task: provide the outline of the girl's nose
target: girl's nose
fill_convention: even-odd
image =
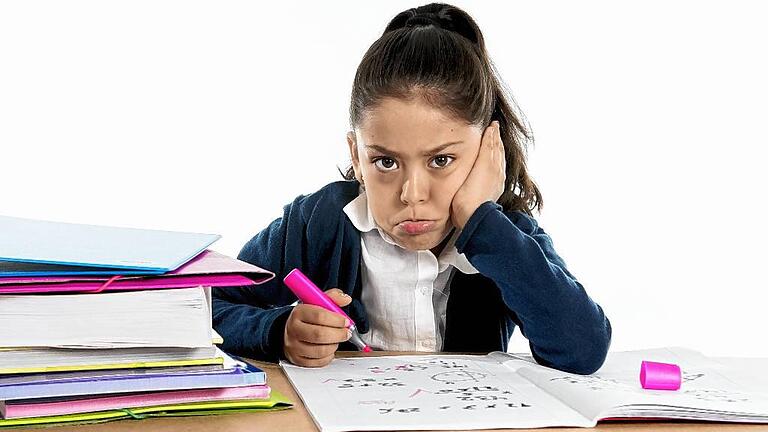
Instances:
[[[429,180],[422,175],[416,172],[414,172],[407,176],[405,181],[402,186],[401,199],[402,202],[407,205],[413,205],[427,201],[429,197],[429,186],[428,184]]]

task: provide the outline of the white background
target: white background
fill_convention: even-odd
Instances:
[[[711,355],[767,356],[765,250],[767,237],[765,201],[768,98],[765,11],[759,2],[462,2],[457,3],[475,17],[485,34],[489,51],[535,132],[536,144],[530,155],[530,167],[546,203],[539,221],[570,268],[609,315],[614,328],[613,351],[675,345],[697,349]],[[345,140],[350,85],[361,56],[397,12],[421,2],[219,2],[153,1],[20,1],[0,3],[0,214],[72,222],[216,233],[224,235],[214,248],[234,256],[248,239],[281,213],[282,205],[335,179],[348,162]],[[510,349],[528,349],[518,334]]]

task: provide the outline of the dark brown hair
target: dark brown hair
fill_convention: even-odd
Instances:
[[[434,3],[401,12],[390,21],[381,37],[373,43],[364,56],[356,72],[351,96],[350,121],[353,128],[359,125],[367,111],[376,106],[385,97],[404,99],[418,97],[430,104],[447,111],[471,124],[485,128],[493,121],[498,121],[505,150],[506,164],[506,189],[497,202],[506,210],[520,210],[530,215],[537,208],[540,212],[543,202],[539,189],[529,176],[526,167],[527,144],[533,142],[532,135],[516,112],[514,101],[501,80],[487,53],[482,33],[473,19],[464,11],[451,5]],[[350,167],[344,176],[348,180],[354,179],[354,170]]]

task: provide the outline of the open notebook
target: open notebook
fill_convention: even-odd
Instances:
[[[440,355],[338,358],[325,368],[304,368],[285,363],[280,363],[321,431],[528,428],[558,426],[593,427],[600,420],[627,418],[660,418],[768,423],[768,394],[743,382],[743,371],[739,380],[731,379],[732,370],[695,352],[677,348],[611,353],[603,367],[595,374],[584,376],[560,372],[505,353],[497,352],[483,356],[461,355]],[[642,360],[679,364],[683,372],[682,388],[677,391],[642,390],[639,381],[639,368]]]

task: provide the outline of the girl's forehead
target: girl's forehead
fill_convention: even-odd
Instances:
[[[358,138],[366,146],[385,147],[395,151],[407,149],[412,150],[421,150],[452,141],[468,140],[473,141],[483,133],[479,127],[468,123],[449,112],[429,104],[418,98],[410,100],[386,98],[369,110],[358,128]]]
[[[363,119],[361,126],[374,128],[381,127],[389,127],[395,125],[418,125],[422,124],[426,126],[449,123],[458,125],[467,124],[464,120],[458,118],[450,111],[425,102],[422,98],[416,97],[405,99],[387,97],[383,99],[374,106],[366,110],[366,115]]]

